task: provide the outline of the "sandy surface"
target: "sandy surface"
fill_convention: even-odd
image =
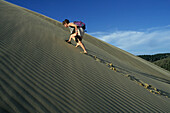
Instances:
[[[110,45],[87,34],[84,37],[83,42],[85,45],[89,54],[87,55],[80,53],[83,49],[74,47],[74,41],[72,45],[67,43],[63,40],[68,39],[69,33],[67,29],[65,28],[58,22],[42,15],[36,13],[0,0],[0,60],[1,64],[0,79],[0,112],[20,113],[35,112],[55,113],[56,112],[137,112],[170,112],[170,74],[167,70],[162,69],[155,65],[141,59],[116,47]]]

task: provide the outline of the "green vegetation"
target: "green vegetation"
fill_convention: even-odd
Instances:
[[[153,62],[155,64],[169,71],[170,71],[170,57],[167,58]]]
[[[140,57],[155,64],[169,71],[170,71],[170,53],[164,53],[166,54],[162,54],[148,55],[137,55]]]
[[[170,57],[170,53],[163,53],[165,54],[161,54],[149,55],[137,55],[140,57],[148,61],[152,62],[160,60],[165,58]]]

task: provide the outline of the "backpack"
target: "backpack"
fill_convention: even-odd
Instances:
[[[84,23],[80,21],[74,21],[73,23],[75,24],[79,27],[83,28],[85,31],[86,27],[85,23]]]

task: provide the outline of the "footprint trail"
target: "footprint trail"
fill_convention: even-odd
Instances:
[[[94,55],[87,53],[89,54],[84,54],[92,58],[96,61],[106,65],[107,67],[115,72],[119,73],[124,76],[128,78],[132,81],[143,87],[151,93],[154,94],[166,97],[166,98],[170,98],[170,94],[169,93],[162,90],[158,89],[157,88],[152,86],[152,85],[146,83],[138,79],[134,76],[130,74],[130,72],[124,69],[114,65],[113,63],[105,60]]]

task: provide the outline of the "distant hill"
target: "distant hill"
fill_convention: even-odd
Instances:
[[[168,57],[154,62],[153,63],[169,71],[170,71],[170,57]]]
[[[170,53],[163,53],[165,54],[161,54],[149,55],[137,55],[140,57],[155,64],[165,69],[170,71]]]

